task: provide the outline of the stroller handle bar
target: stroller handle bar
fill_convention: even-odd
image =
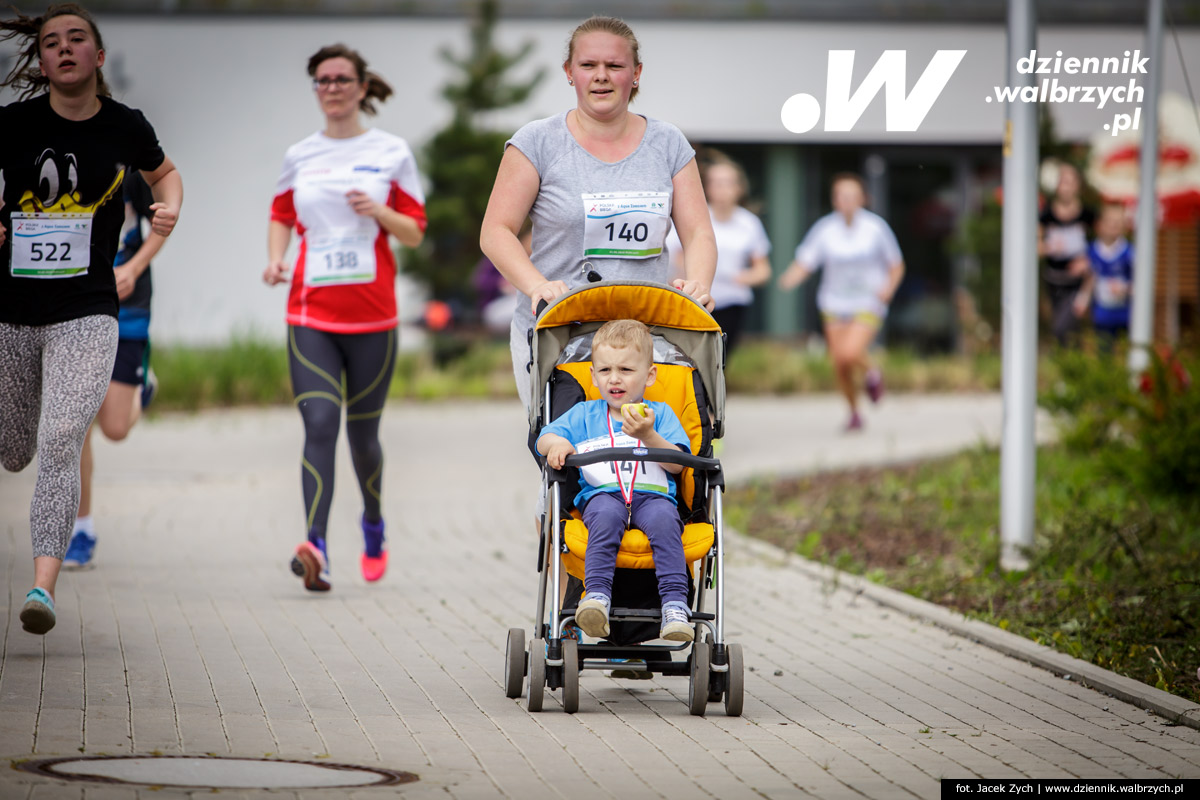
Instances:
[[[608,461],[628,461],[670,463],[700,471],[717,473],[721,471],[721,465],[718,459],[701,457],[673,448],[626,447],[597,449],[584,454],[573,454],[565,457],[564,467],[580,467]]]

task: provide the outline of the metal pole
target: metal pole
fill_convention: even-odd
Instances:
[[[1001,569],[1022,570],[1029,566],[1023,550],[1033,546],[1036,455],[1034,428],[1037,368],[1038,289],[1036,239],[1036,179],[1038,151],[1036,104],[1011,100],[1008,104],[1003,156],[1002,343],[1003,425],[1001,452]],[[1008,86],[1034,85],[1034,75],[1017,72],[1017,62],[1036,47],[1036,21],[1033,0],[1008,0]]]
[[[1149,59],[1146,92],[1143,105],[1144,121],[1141,136],[1139,191],[1136,219],[1136,242],[1130,331],[1131,345],[1128,360],[1130,372],[1141,373],[1149,364],[1149,348],[1152,344],[1154,323],[1154,301],[1157,255],[1157,221],[1158,203],[1155,183],[1158,169],[1158,117],[1161,76],[1162,29],[1163,7],[1162,0],[1150,0],[1148,4],[1145,51]]]

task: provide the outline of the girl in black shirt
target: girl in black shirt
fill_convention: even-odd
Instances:
[[[111,100],[100,70],[105,56],[99,32],[89,13],[77,4],[57,4],[40,16],[0,20],[0,39],[19,39],[22,46],[16,65],[0,84],[17,88],[21,100],[0,109],[0,167],[4,180],[3,205],[0,209],[0,462],[9,471],[20,471],[40,452],[38,476],[30,509],[35,581],[19,616],[26,631],[43,635],[55,625],[54,591],[79,501],[82,440],[104,397],[111,374],[117,339],[117,298],[112,267],[124,214],[121,186],[129,170],[140,170],[154,196],[151,237],[165,237],[173,230],[182,200],[181,177],[159,146],[153,130],[141,113]]]

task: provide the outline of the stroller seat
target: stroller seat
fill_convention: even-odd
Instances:
[[[563,565],[569,575],[583,580],[588,531],[581,519],[574,517],[565,523],[563,536],[567,551],[562,554]],[[625,533],[618,551],[616,569],[653,569],[655,565],[648,537],[640,529],[632,528]],[[697,560],[706,556],[712,548],[715,538],[714,527],[708,523],[690,523],[684,525],[683,538],[684,558],[690,569]]]
[[[691,442],[692,454],[711,457],[711,430],[702,385],[689,365],[657,363],[657,381],[646,389],[645,400],[666,403],[676,413]],[[715,536],[714,527],[693,510],[698,495],[703,500],[705,487],[692,469],[687,468],[676,478],[677,498],[685,525],[683,536],[685,561],[690,567],[711,550]],[[589,361],[574,361],[558,365],[554,374],[556,409],[560,414],[577,402],[600,399],[599,391],[591,382]],[[567,551],[562,554],[563,564],[569,575],[582,580],[588,530],[575,511],[565,523],[563,536]],[[654,562],[648,537],[640,530],[631,527],[623,537],[616,561],[617,569],[654,569]]]

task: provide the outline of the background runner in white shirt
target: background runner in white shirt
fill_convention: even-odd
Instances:
[[[771,271],[769,261],[770,243],[762,223],[756,215],[740,205],[749,190],[748,180],[742,168],[735,162],[722,155],[707,163],[701,171],[717,248],[716,269],[710,293],[715,304],[713,315],[725,334],[728,353],[733,351],[741,337],[746,313],[753,301],[753,288],[770,281]],[[682,249],[677,235],[672,231],[668,244],[676,270],[686,272]]]
[[[882,374],[871,364],[867,350],[885,319],[888,307],[904,275],[904,263],[894,234],[883,218],[865,209],[866,193],[862,178],[850,172],[834,176],[832,187],[833,212],[818,220],[797,248],[794,262],[777,279],[780,289],[789,290],[801,285],[815,270],[824,267],[824,272],[817,300],[822,316],[828,346],[840,388],[848,403],[850,412],[847,430],[857,430],[863,427],[857,401],[857,375],[862,371],[867,395],[876,403],[883,394]]]

